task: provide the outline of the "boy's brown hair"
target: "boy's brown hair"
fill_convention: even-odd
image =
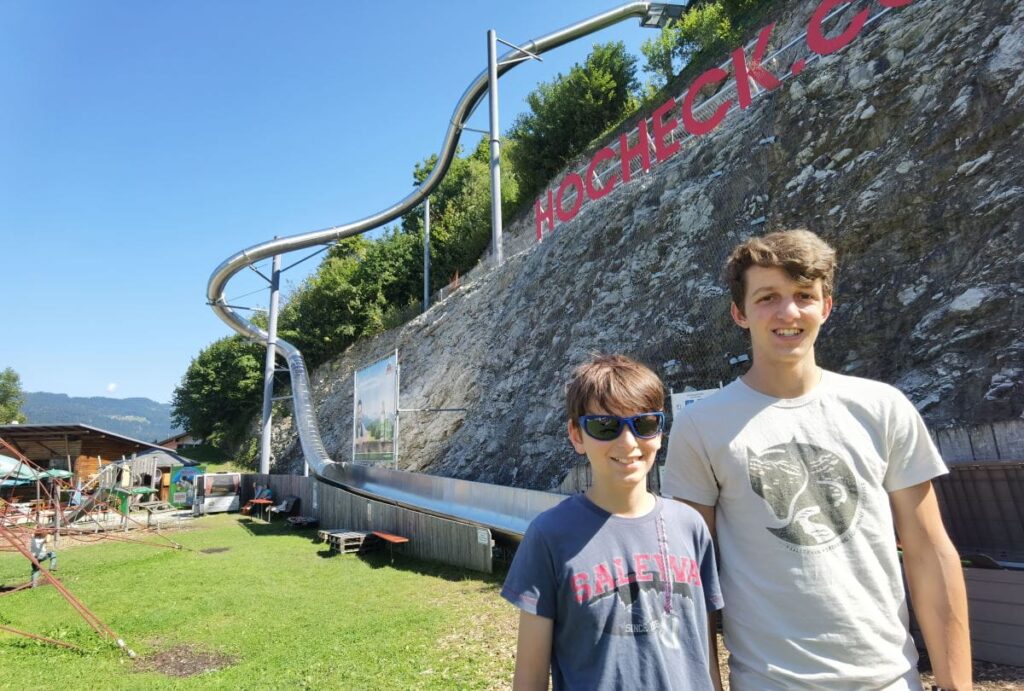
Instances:
[[[657,375],[646,366],[624,355],[604,355],[598,354],[575,369],[566,388],[566,405],[570,422],[577,426],[579,417],[588,414],[588,406],[601,409],[609,413],[644,412],[654,412],[664,410],[664,387]]]
[[[763,236],[751,238],[735,248],[726,262],[724,273],[734,303],[743,313],[746,290],[746,271],[752,266],[783,269],[798,284],[810,284],[820,277],[823,287],[823,297],[832,296],[836,266],[836,250],[817,235],[806,229],[800,228],[773,232]]]

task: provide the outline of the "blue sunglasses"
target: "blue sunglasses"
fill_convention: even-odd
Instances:
[[[645,439],[653,438],[662,433],[664,426],[664,414],[660,412],[650,412],[628,417],[622,417],[611,415],[583,415],[578,418],[579,425],[591,438],[601,441],[611,441],[619,437],[624,426],[628,426],[636,438]]]

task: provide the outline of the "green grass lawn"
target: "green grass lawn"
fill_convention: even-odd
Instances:
[[[228,454],[213,446],[204,444],[196,446],[183,448],[176,450],[179,454],[204,465],[209,473],[222,472],[251,472],[235,462]]]
[[[87,653],[65,650],[0,631],[0,688],[94,689],[223,688],[502,688],[510,685],[517,613],[498,596],[500,579],[396,556],[392,566],[386,551],[366,556],[338,555],[314,540],[314,531],[298,531],[232,514],[221,514],[197,519],[188,530],[166,533],[186,548],[178,551],[135,544],[106,542],[60,549],[58,577],[140,656],[136,662],[100,639],[51,586],[0,596],[0,624],[64,640],[85,648]],[[158,654],[182,648],[234,659],[228,666],[188,678],[144,670]],[[0,585],[24,582],[29,574],[25,558],[5,552],[0,555]],[[214,554],[199,551],[212,548],[228,548]]]
[[[211,463],[204,463],[205,472],[210,474],[223,472],[228,473],[238,472],[243,473],[249,473],[253,472],[252,469],[247,469],[237,464],[232,460],[228,460],[223,462]]]

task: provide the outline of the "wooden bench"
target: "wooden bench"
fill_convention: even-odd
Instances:
[[[377,538],[387,543],[391,562],[393,564],[393,552],[394,546],[404,544],[410,542],[409,538],[381,531],[372,531],[372,534]]]
[[[329,543],[331,548],[344,554],[355,553],[365,553],[378,548],[383,544],[387,544],[392,563],[394,545],[399,545],[410,542],[409,538],[381,531],[333,530],[318,530],[318,536],[320,540]]]

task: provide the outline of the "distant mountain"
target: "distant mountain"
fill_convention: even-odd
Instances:
[[[180,432],[171,425],[171,406],[145,398],[68,397],[68,395],[42,392],[29,392],[24,394],[23,412],[27,418],[27,424],[85,424],[144,441],[150,442],[162,440]]]

